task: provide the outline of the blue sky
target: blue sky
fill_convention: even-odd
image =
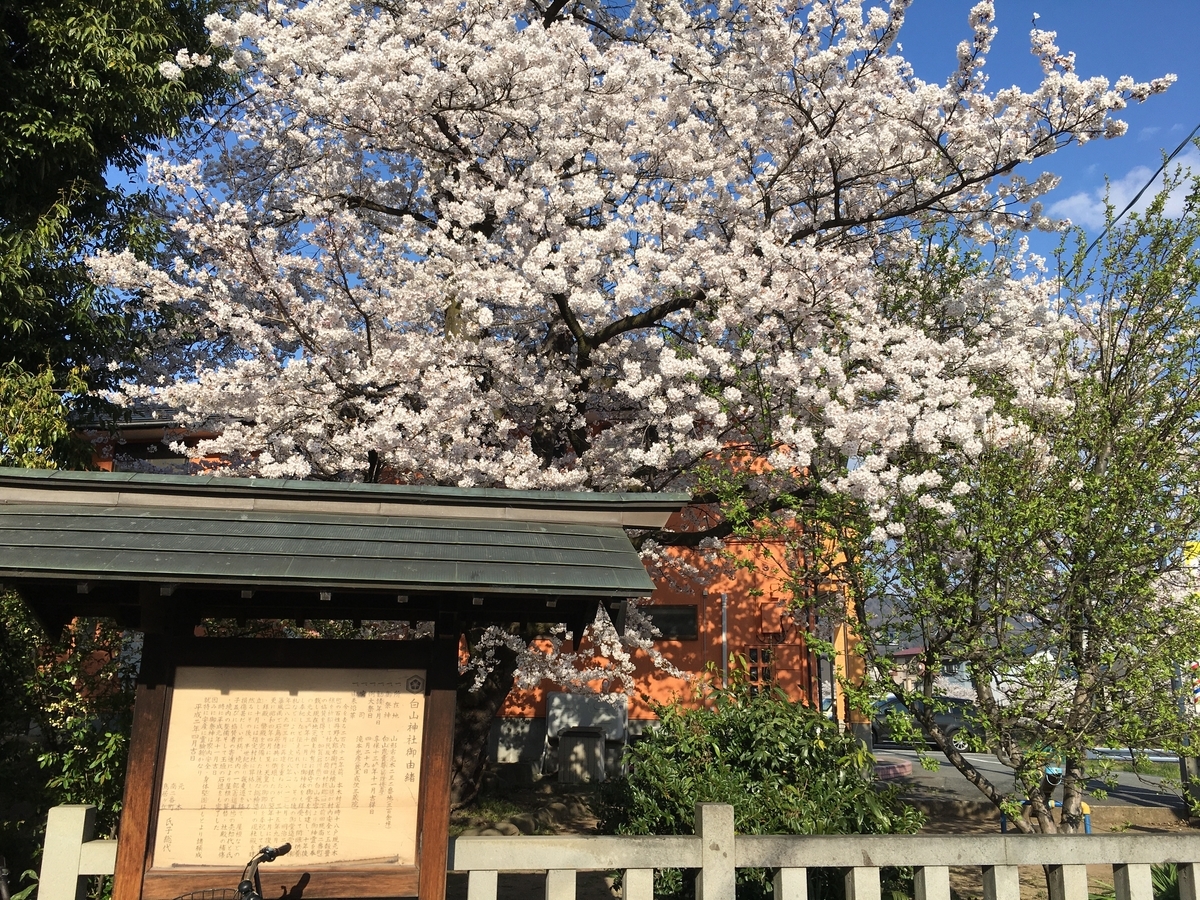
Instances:
[[[1034,163],[1038,171],[1052,171],[1063,180],[1045,202],[1050,210],[1091,228],[1096,225],[1106,175],[1111,179],[1119,210],[1136,193],[1160,163],[1162,150],[1172,151],[1200,120],[1200,0],[996,0],[998,34],[988,61],[989,89],[995,90],[1015,84],[1031,90],[1042,76],[1039,64],[1028,50],[1032,16],[1038,12],[1037,27],[1057,32],[1060,49],[1076,53],[1076,71],[1083,77],[1102,75],[1113,81],[1125,73],[1142,82],[1173,72],[1179,79],[1166,94],[1154,96],[1120,114],[1130,125],[1126,136],[1071,148]],[[966,17],[975,0],[913,0],[900,39],[904,56],[910,60],[918,77],[941,83],[954,70],[956,43],[971,36]],[[1191,162],[1200,173],[1200,153],[1191,147],[1177,159]]]

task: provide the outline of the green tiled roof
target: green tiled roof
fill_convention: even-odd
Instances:
[[[0,469],[0,581],[113,581],[377,591],[443,591],[593,597],[629,597],[647,594],[654,588],[620,523],[626,518],[661,520],[683,504],[680,495],[626,494],[558,494],[217,478],[198,478],[100,473],[49,473]]]
[[[491,488],[466,488],[419,484],[399,485],[233,477],[217,475],[166,475],[120,472],[84,472],[0,467],[0,489],[25,486],[47,492],[81,490],[236,498],[267,498],[308,502],[341,502],[365,504],[373,502],[417,504],[438,507],[466,506],[583,511],[676,511],[688,501],[688,494],[673,493],[528,491]]]
[[[154,507],[138,509],[82,506],[9,504],[0,507],[0,580],[51,577],[86,580],[159,580],[172,582],[413,590],[445,589],[635,597],[651,592],[653,585],[621,528],[482,520],[327,516],[312,517],[293,513],[235,512]]]

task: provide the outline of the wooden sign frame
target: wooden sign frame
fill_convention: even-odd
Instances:
[[[426,673],[425,711],[418,808],[416,865],[411,867],[328,866],[288,867],[286,856],[260,869],[265,897],[320,899],[418,896],[421,900],[443,900],[445,893],[457,672],[457,635],[414,641],[305,640],[194,638],[175,640],[147,633],[137,690],[117,854],[113,900],[170,900],[190,892],[235,887],[241,875],[241,867],[180,870],[155,868],[153,858],[175,673],[182,666],[245,668],[258,667],[354,669],[423,669]]]

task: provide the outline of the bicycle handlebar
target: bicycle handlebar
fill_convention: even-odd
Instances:
[[[234,897],[238,900],[263,900],[259,881],[258,870],[259,865],[264,862],[271,862],[288,853],[293,849],[289,841],[276,847],[264,846],[252,857],[243,870],[242,879],[235,892],[206,890],[183,895],[175,900],[208,900],[215,897]],[[3,868],[3,857],[0,857],[0,887],[5,886],[2,875],[7,873]],[[7,896],[3,896],[0,900],[7,900]]]
[[[243,878],[238,888],[238,893],[242,900],[262,900],[259,883],[258,870],[260,864],[264,862],[272,862],[280,856],[286,855],[292,848],[291,843],[284,843],[278,847],[264,846],[250,861],[243,872]]]
[[[261,849],[259,854],[264,862],[271,862],[279,857],[287,854],[293,848],[290,843],[285,843],[277,847],[266,846]]]

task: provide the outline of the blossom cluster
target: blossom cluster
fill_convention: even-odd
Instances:
[[[172,201],[178,256],[155,268],[124,255],[92,260],[97,278],[131,292],[145,312],[171,312],[144,380],[127,386],[124,400],[163,404],[196,424],[220,423],[223,433],[202,447],[262,476],[359,478],[373,449],[398,478],[454,484],[556,489],[642,489],[684,485],[697,460],[735,441],[863,500],[883,518],[906,473],[897,461],[907,449],[975,451],[989,428],[990,404],[975,395],[972,374],[992,369],[1035,398],[1050,294],[1037,278],[993,273],[966,286],[937,323],[894,313],[881,303],[880,263],[912,252],[912,232],[945,223],[979,232],[1037,224],[1028,204],[1054,180],[1013,174],[1015,165],[1114,130],[1109,112],[1164,85],[1081,79],[1045,32],[1033,33],[1046,78],[1035,90],[986,92],[982,72],[996,13],[989,2],[976,4],[957,72],[942,86],[918,80],[895,46],[906,2],[867,11],[847,0],[801,3],[636,3],[622,20],[582,5],[547,25],[516,0],[454,0],[397,8],[324,0],[295,5],[273,0],[257,11],[209,18],[213,38],[246,73],[243,93],[214,120],[208,144],[150,167]]]

